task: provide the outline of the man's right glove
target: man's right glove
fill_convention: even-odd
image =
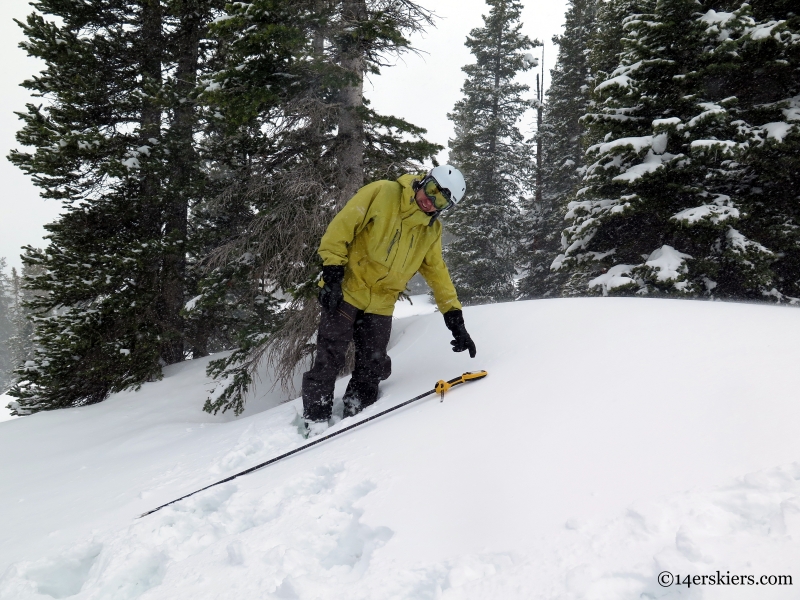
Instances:
[[[461,352],[465,350],[469,350],[470,357],[474,358],[476,354],[476,347],[470,336],[466,330],[464,323],[462,311],[458,309],[451,309],[443,315],[446,325],[453,335],[454,339],[451,343],[454,352]]]
[[[321,305],[330,312],[334,311],[343,300],[343,293],[341,285],[344,276],[345,266],[323,266],[322,273],[323,287],[319,290],[318,299]]]

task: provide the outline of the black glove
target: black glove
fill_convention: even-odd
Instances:
[[[454,352],[461,352],[465,350],[469,350],[470,357],[473,358],[476,356],[476,346],[465,328],[462,311],[458,309],[452,309],[443,314],[446,325],[453,335],[454,339],[451,343]]]
[[[344,276],[345,266],[323,266],[322,271],[322,278],[324,286],[319,290],[318,299],[321,305],[329,311],[334,311],[343,300],[343,293],[341,285]]]

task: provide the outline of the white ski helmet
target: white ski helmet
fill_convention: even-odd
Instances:
[[[466,190],[466,182],[461,172],[452,165],[447,164],[435,167],[427,174],[425,179],[433,179],[448,198],[451,203],[442,210],[450,208],[459,202],[464,197]]]

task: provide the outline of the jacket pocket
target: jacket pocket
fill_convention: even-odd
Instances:
[[[359,272],[357,277],[360,281],[361,287],[372,288],[378,282],[385,278],[390,272],[388,267],[382,262],[365,257],[358,263]]]
[[[346,269],[344,278],[342,284],[343,289],[350,291],[354,291],[366,289],[366,284],[363,279],[359,274],[363,272],[362,268],[359,268],[358,274],[355,270]],[[359,262],[359,267],[361,267],[361,263],[364,259]]]

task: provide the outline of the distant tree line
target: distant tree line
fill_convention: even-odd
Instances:
[[[14,369],[23,364],[34,354],[34,325],[27,303],[35,293],[25,287],[23,283],[26,277],[30,277],[37,268],[23,266],[21,274],[14,266],[8,272],[6,259],[0,256],[0,393],[4,393],[14,384]]]
[[[474,31],[468,41],[477,62],[465,68],[464,97],[451,116],[457,129],[451,144],[451,161],[465,169],[470,186],[465,210],[447,221],[455,240],[449,247],[454,275],[469,302],[589,295],[624,295],[767,301],[794,304],[800,301],[800,11],[791,0],[570,0],[563,34],[553,39],[560,49],[545,101],[542,125],[534,135],[541,148],[537,163],[539,189],[531,165],[531,140],[520,139],[518,130],[507,126],[519,117],[513,71],[523,72],[522,52],[531,45],[517,34],[494,25],[505,17],[512,24],[519,16],[519,4],[508,0],[488,0],[491,10],[483,29]],[[474,77],[484,63],[508,68],[499,79]],[[499,105],[512,106],[500,116],[485,108]],[[517,43],[503,55],[502,46]]]

